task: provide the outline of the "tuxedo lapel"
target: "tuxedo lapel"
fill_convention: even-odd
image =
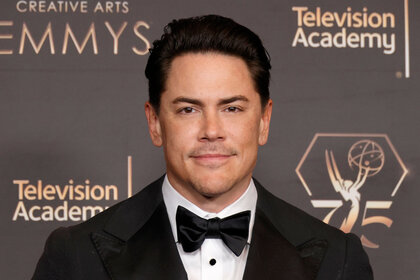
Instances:
[[[328,246],[327,240],[319,240],[313,239],[296,247],[302,260],[306,267],[312,278],[315,279],[317,275]]]
[[[268,192],[254,179],[258,193],[258,197],[257,206],[252,238],[244,276],[245,280],[257,279],[263,277],[265,279],[286,279],[303,280],[316,279],[317,274],[328,246],[327,241],[314,239],[311,233],[310,225],[296,225],[297,216],[300,212],[296,209],[275,197]]]
[[[244,276],[244,280],[249,280],[262,278],[267,279],[304,280],[315,279],[301,258],[298,251],[295,247],[282,236],[261,211],[257,209],[256,214],[252,238]]]
[[[160,182],[155,183],[128,201],[120,207],[112,217],[105,227],[103,231],[92,233],[91,238],[96,248],[111,279],[117,280],[144,279],[187,279],[186,273],[178,253],[161,193],[161,179]]]

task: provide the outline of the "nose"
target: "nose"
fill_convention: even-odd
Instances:
[[[203,116],[201,122],[200,141],[207,141],[211,142],[223,140],[225,139],[225,135],[222,121],[220,117],[217,113],[218,112],[206,112]]]

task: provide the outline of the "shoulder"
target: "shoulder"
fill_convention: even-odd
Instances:
[[[61,227],[53,231],[48,237],[44,247],[44,251],[38,262],[33,279],[90,279],[85,275],[78,275],[84,271],[95,271],[96,275],[101,275],[103,268],[91,238],[92,233],[103,232],[118,239],[122,239],[136,231],[148,218],[155,209],[155,205],[159,203],[161,195],[160,186],[162,177],[160,179],[152,183],[135,195],[105,210],[86,221],[76,225],[65,227]],[[88,264],[89,269],[85,268]]]
[[[334,240],[336,239],[345,242],[345,234],[341,231],[323,222],[300,209],[281,199],[275,196],[263,187],[259,182],[254,179],[258,194],[258,199],[257,206],[268,218],[282,235],[286,237],[293,245],[297,245],[308,238],[312,238]]]
[[[66,232],[67,238],[75,238],[79,236],[85,236],[90,233],[102,230],[113,230],[123,226],[124,230],[126,226],[130,226],[138,220],[147,219],[148,215],[155,209],[162,199],[161,188],[163,177],[162,177],[148,185],[135,195],[120,202],[114,205],[84,222],[71,226],[65,228],[59,229],[57,235],[61,232]]]
[[[258,200],[257,207],[263,212],[282,235],[293,245],[298,249],[317,240],[325,241],[327,245],[317,279],[355,279],[366,280],[374,279],[368,257],[361,244],[359,237],[351,233],[345,233],[340,230],[325,223],[281,199],[276,197],[254,180],[258,191]]]

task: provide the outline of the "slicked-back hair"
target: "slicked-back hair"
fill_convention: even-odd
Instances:
[[[243,59],[247,65],[254,83],[255,90],[259,93],[262,107],[264,108],[269,99],[269,90],[270,74],[269,70],[271,69],[270,58],[259,37],[253,32],[247,28],[237,23],[231,19],[216,15],[207,15],[196,17],[174,20],[167,25],[164,29],[164,33],[159,40],[154,41],[146,67],[145,74],[149,82],[149,101],[157,112],[159,112],[161,95],[166,89],[165,87],[172,61],[178,56],[188,53],[205,53],[212,52],[235,56]]]

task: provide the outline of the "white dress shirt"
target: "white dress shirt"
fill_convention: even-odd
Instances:
[[[250,244],[252,235],[252,230],[254,223],[257,198],[257,192],[252,178],[247,189],[241,197],[218,213],[212,213],[204,211],[178,193],[171,185],[166,175],[162,187],[164,202],[167,210],[174,238],[177,242],[177,248],[189,280],[220,280],[224,279],[235,280],[239,280],[243,278]],[[250,210],[251,214],[248,242],[239,258],[227,247],[221,239],[205,239],[200,249],[190,253],[184,252],[182,245],[178,242],[176,222],[176,213],[178,205],[182,206],[202,218],[208,219],[216,217],[223,218],[233,215],[240,212]]]

